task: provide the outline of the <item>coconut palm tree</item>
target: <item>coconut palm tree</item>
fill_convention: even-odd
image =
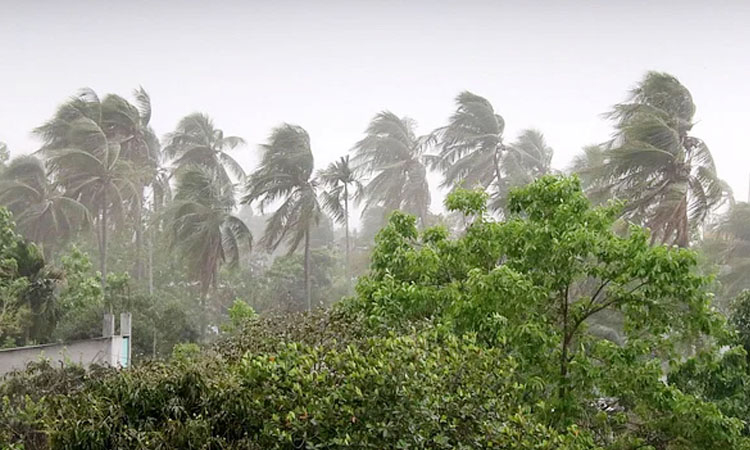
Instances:
[[[448,125],[438,129],[434,133],[439,151],[437,155],[428,157],[432,167],[442,172],[443,178],[442,187],[482,187],[488,190],[491,196],[490,207],[494,210],[501,211],[510,188],[530,182],[537,177],[550,172],[552,149],[548,147],[542,134],[535,130],[525,130],[514,144],[506,145],[504,141],[505,122],[502,116],[496,113],[491,103],[485,98],[465,90],[456,97],[456,110],[449,120]]]
[[[426,175],[426,169],[423,159],[423,153],[429,141],[428,137],[418,137],[415,133],[416,124],[412,119],[399,117],[385,110],[374,117],[367,128],[365,137],[355,145],[353,163],[357,170],[371,177],[361,192],[364,203],[364,210],[377,206],[382,206],[388,211],[399,209],[415,215],[424,225],[427,219],[431,197]]]
[[[262,243],[267,250],[276,250],[282,243],[286,243],[289,254],[293,253],[304,240],[304,262],[305,296],[308,311],[312,309],[310,267],[310,232],[320,221],[322,213],[316,192],[317,184],[313,178],[314,160],[310,145],[309,134],[302,128],[296,125],[284,124],[273,130],[266,144],[261,145],[263,156],[259,168],[249,176],[246,188],[246,194],[242,201],[245,205],[256,202],[262,211],[267,206],[280,201],[280,205],[267,221]]]
[[[516,140],[507,147],[507,151],[502,157],[502,176],[497,183],[497,191],[488,205],[495,211],[505,211],[507,199],[511,189],[528,184],[540,177],[554,172],[551,162],[554,151],[547,143],[543,135],[539,130],[528,129],[522,131]]]
[[[117,126],[118,121],[126,122],[129,108],[118,101],[101,101],[93,90],[83,89],[81,93],[61,106],[51,120],[33,131],[45,142],[39,153],[43,156],[56,184],[64,189],[65,195],[75,199],[86,206],[98,220],[98,235],[102,284],[106,286],[108,236],[111,216],[121,218],[131,200],[136,197],[138,190],[137,175],[132,164],[122,156],[123,144],[132,138],[127,126]],[[116,103],[123,109],[119,114],[114,113]]]
[[[726,300],[733,298],[745,289],[750,289],[750,226],[750,204],[743,202],[737,202],[712,225],[708,229],[701,244],[702,254],[706,255],[710,261],[718,265],[718,278],[721,288],[720,305],[726,308]]]
[[[155,189],[154,183],[158,182],[158,170],[161,157],[161,150],[159,141],[155,133],[149,124],[152,114],[150,95],[141,87],[133,91],[135,106],[118,95],[107,95],[102,102],[102,121],[109,136],[121,136],[121,157],[127,161],[133,166],[134,184],[137,190],[134,200],[130,205],[129,215],[132,219],[136,250],[134,275],[136,279],[141,279],[144,275],[143,249],[144,245],[144,225],[143,220],[146,198],[148,188]]]
[[[224,136],[224,132],[220,129],[216,128],[211,118],[205,114],[199,113],[193,113],[180,120],[175,131],[166,136],[166,145],[163,150],[166,157],[172,160],[175,172],[182,168],[196,165],[215,170],[223,183],[231,183],[230,173],[241,181],[245,178],[245,172],[236,160],[226,152],[244,144],[244,140],[236,136]]]
[[[207,296],[210,288],[217,285],[219,267],[227,262],[231,267],[237,265],[240,258],[240,250],[243,245],[250,251],[252,245],[252,235],[244,222],[231,213],[235,207],[234,186],[225,182],[215,170],[197,166],[192,166],[180,171],[177,176],[174,200],[167,211],[173,246],[179,250],[188,264],[189,273],[200,286],[200,295],[204,322],[200,332],[205,333],[207,313]]]
[[[626,101],[616,105],[607,117],[614,122],[615,132],[612,140],[604,144],[604,161],[598,174],[602,184],[616,197],[626,201],[625,217],[649,227],[652,232],[652,241],[687,247],[691,233],[704,223],[709,213],[724,201],[729,191],[725,183],[718,178],[711,152],[702,140],[689,134],[694,124],[695,105],[689,91],[674,77],[665,73],[649,72],[630,93]]]
[[[19,232],[28,239],[40,245],[47,255],[59,244],[88,223],[90,219],[87,208],[75,199],[65,196],[62,190],[51,182],[47,175],[43,162],[34,155],[21,155],[12,160],[0,179],[0,202],[13,213]]]
[[[356,173],[350,165],[350,157],[347,155],[332,163],[325,169],[318,172],[318,178],[325,188],[322,194],[322,204],[324,209],[332,216],[333,220],[344,225],[345,231],[345,252],[347,279],[348,281],[348,275],[350,255],[349,218],[349,211],[350,199],[355,195],[362,190],[362,185]]]

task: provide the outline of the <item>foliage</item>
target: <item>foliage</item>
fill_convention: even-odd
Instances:
[[[29,344],[47,339],[58,319],[59,310],[55,296],[55,289],[60,280],[60,274],[53,268],[47,265],[41,252],[36,245],[27,241],[16,232],[11,213],[6,208],[0,208],[0,346],[9,346]]]
[[[398,209],[416,215],[423,224],[427,217],[431,198],[423,155],[429,140],[427,136],[419,137],[415,134],[416,122],[408,117],[400,118],[391,112],[385,111],[376,115],[371,121],[366,131],[366,136],[355,145],[353,162],[357,170],[370,177],[359,196],[364,200],[364,210],[379,206],[389,212]]]
[[[672,444],[686,440],[707,447],[717,433],[736,443],[739,422],[723,417],[716,408],[661,382],[661,364],[679,357],[676,344],[693,341],[704,334],[722,336],[722,322],[709,308],[710,298],[704,287],[708,280],[694,274],[695,254],[685,250],[649,246],[647,233],[635,227],[624,237],[611,231],[617,214],[617,207],[591,208],[576,178],[546,177],[511,194],[508,205],[511,215],[506,222],[495,222],[483,216],[482,192],[457,191],[446,203],[478,217],[460,238],[451,241],[445,229],[433,228],[418,233],[414,218],[396,212],[377,238],[370,274],[359,281],[357,299],[346,307],[363,313],[374,330],[402,327],[415,320],[430,320],[449,327],[459,334],[476,333],[484,344],[511,353],[525,379],[535,380],[527,391],[530,403],[538,405],[537,413],[561,427],[573,424],[607,428],[608,432],[596,431],[612,445],[646,440],[654,433]],[[585,330],[606,310],[621,316],[626,342],[622,345],[595,337]],[[705,429],[682,429],[672,425],[692,408],[705,409]],[[614,398],[619,408],[626,410],[598,423],[593,419],[601,415],[594,406],[600,398]],[[632,423],[648,424],[629,431]]]
[[[630,220],[635,220],[651,229],[654,241],[687,246],[692,233],[725,198],[728,188],[718,177],[711,152],[705,142],[690,134],[696,107],[689,91],[675,78],[665,73],[649,72],[630,93],[626,102],[616,105],[608,116],[615,124],[615,137],[605,145],[603,158],[591,158],[590,162],[599,162],[598,166],[586,168],[587,176],[593,176],[595,187],[627,201],[624,213]]]
[[[553,151],[547,145],[542,134],[536,130],[524,130],[520,135],[517,142],[510,145],[504,143],[505,122],[502,116],[496,113],[491,103],[486,99],[465,90],[456,97],[456,110],[449,120],[449,124],[435,131],[439,153],[428,158],[432,167],[439,170],[443,176],[443,187],[485,188],[491,196],[490,209],[503,212],[510,188],[523,185],[551,171],[550,165]]]
[[[304,129],[296,125],[284,124],[273,130],[267,144],[262,145],[263,155],[260,167],[250,176],[246,187],[247,193],[243,200],[245,204],[257,203],[261,209],[279,200],[281,204],[268,220],[262,242],[268,251],[274,250],[285,241],[291,255],[304,240],[304,266],[305,296],[308,310],[312,309],[310,250],[311,230],[321,221],[322,211],[317,195],[317,183],[313,180],[314,160],[310,144],[310,137]]]

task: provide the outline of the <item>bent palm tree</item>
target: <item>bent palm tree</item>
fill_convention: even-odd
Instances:
[[[312,310],[310,267],[310,236],[313,226],[318,224],[322,214],[316,193],[317,185],[313,179],[314,161],[308,133],[299,126],[284,124],[273,130],[267,144],[262,145],[263,155],[259,168],[249,176],[246,188],[248,192],[241,202],[247,204],[258,202],[261,209],[277,201],[282,201],[281,205],[268,219],[262,243],[269,250],[276,250],[282,242],[286,242],[289,254],[293,253],[304,240],[304,261],[305,297],[308,311]]]
[[[496,113],[491,103],[485,98],[464,90],[456,98],[457,109],[449,120],[448,125],[435,131],[439,151],[438,155],[428,158],[432,167],[441,171],[443,175],[442,187],[481,187],[489,191],[491,198],[490,208],[497,211],[503,210],[509,188],[527,183],[539,176],[549,173],[552,151],[547,145],[541,133],[535,130],[525,130],[514,145],[506,145],[504,141],[505,122],[502,116]]]
[[[707,215],[725,199],[729,188],[718,178],[712,156],[706,144],[700,139],[689,134],[694,124],[695,105],[689,91],[675,78],[665,73],[649,72],[631,92],[626,102],[616,105],[608,116],[615,124],[615,137],[605,145],[605,163],[601,166],[599,176],[615,196],[626,200],[625,217],[640,222],[652,230],[652,240],[687,247],[692,232],[706,220]]]
[[[93,90],[85,89],[77,96],[61,106],[52,119],[34,131],[45,143],[39,151],[44,157],[56,184],[62,187],[66,195],[84,204],[98,218],[99,228],[100,267],[103,286],[106,285],[108,236],[110,215],[121,216],[127,204],[137,193],[136,179],[132,165],[122,157],[122,143],[131,138],[118,132],[111,122],[103,120],[105,107]],[[124,113],[119,115],[110,113],[108,118],[124,117]]]
[[[426,168],[422,158],[428,137],[417,137],[414,130],[416,123],[408,118],[401,118],[390,112],[386,111],[378,114],[371,121],[366,131],[366,137],[357,143],[353,149],[355,168],[372,177],[367,183],[362,192],[365,210],[381,205],[389,212],[396,209],[401,209],[416,216],[424,225],[427,218],[429,205],[431,200],[429,187],[426,177]]]
[[[235,205],[233,186],[223,182],[215,172],[209,169],[194,166],[185,168],[178,174],[175,197],[168,213],[173,245],[180,251],[188,262],[190,275],[200,284],[200,295],[204,321],[200,332],[205,333],[207,313],[207,295],[211,286],[216,286],[219,267],[223,264],[236,265],[240,258],[240,248],[244,242],[250,251],[252,244],[252,235],[243,221],[231,213]]]
[[[362,185],[350,164],[349,156],[347,155],[332,163],[324,170],[319,171],[318,175],[318,179],[322,182],[326,189],[322,194],[322,198],[323,208],[329,212],[335,221],[344,225],[345,231],[345,252],[347,279],[348,280],[349,263],[350,259],[349,214],[349,202],[353,194],[361,191]]]
[[[236,136],[224,136],[224,132],[220,129],[216,128],[213,122],[206,114],[195,113],[185,117],[179,122],[175,131],[167,135],[164,150],[165,155],[173,161],[175,171],[190,166],[195,165],[207,168],[216,172],[223,183],[230,183],[230,173],[241,181],[245,176],[244,169],[226,152],[243,144],[245,140]]]
[[[39,244],[47,254],[58,244],[69,237],[76,231],[88,223],[90,219],[86,207],[74,199],[64,195],[61,189],[52,184],[48,178],[43,162],[35,156],[25,155],[14,158],[4,172],[0,181],[0,203],[4,204],[13,214],[19,230],[26,238]]]

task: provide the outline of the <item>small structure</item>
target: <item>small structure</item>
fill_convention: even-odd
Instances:
[[[0,376],[12,371],[25,368],[29,362],[37,361],[41,359],[48,359],[54,364],[76,364],[85,367],[96,364],[120,368],[125,368],[130,365],[131,357],[131,332],[132,318],[131,313],[121,313],[120,318],[120,335],[115,334],[115,319],[113,314],[104,314],[101,337],[67,343],[58,343],[28,346],[0,350]]]

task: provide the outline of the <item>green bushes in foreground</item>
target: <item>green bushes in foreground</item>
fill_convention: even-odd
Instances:
[[[418,231],[413,218],[397,212],[377,237],[370,273],[358,282],[356,297],[343,300],[331,310],[281,319],[248,317],[243,326],[234,325],[234,334],[202,352],[178,351],[170,361],[146,363],[132,370],[79,375],[42,368],[14,377],[0,389],[6,407],[0,415],[0,425],[12,422],[15,428],[0,430],[0,438],[19,448],[26,440],[27,448],[94,449],[125,448],[278,449],[393,448],[638,449],[685,449],[748,448],[744,399],[747,366],[741,346],[718,351],[734,338],[721,318],[711,308],[707,280],[695,274],[695,257],[690,251],[649,245],[645,232],[633,227],[627,235],[614,234],[615,207],[591,208],[575,178],[547,177],[510,195],[508,220],[498,223],[485,215],[483,194],[458,190],[446,204],[472,218],[463,236],[452,238],[441,227]],[[56,380],[68,380],[63,388],[55,388]],[[40,385],[46,386],[40,395],[33,390]]]

